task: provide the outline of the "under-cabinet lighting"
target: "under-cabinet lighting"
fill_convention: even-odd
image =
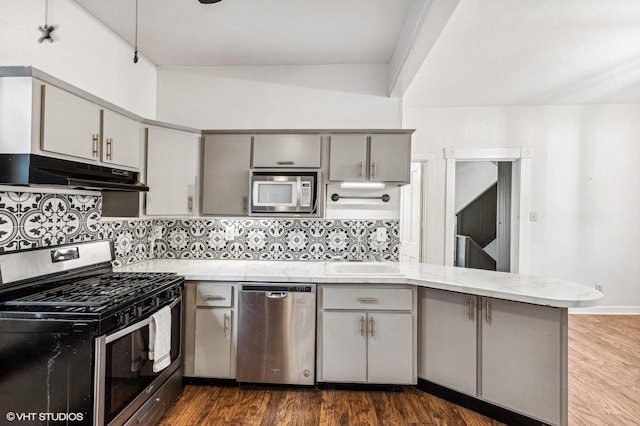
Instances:
[[[385,189],[385,184],[380,182],[343,182],[339,184],[341,189]]]

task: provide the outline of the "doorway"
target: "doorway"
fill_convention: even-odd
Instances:
[[[496,221],[496,235],[495,250],[496,270],[525,273],[528,269],[527,257],[522,248],[528,247],[528,229],[520,220],[525,217],[524,212],[528,211],[530,150],[521,148],[499,148],[495,149],[445,149],[445,234],[444,249],[445,265],[456,265],[459,250],[457,244],[460,218],[456,218],[458,211],[456,207],[456,192],[467,190],[456,186],[457,166],[465,167],[466,162],[488,162],[496,164],[496,182],[501,181],[500,192],[496,184]]]
[[[510,272],[510,251],[511,239],[510,234],[512,183],[512,163],[508,161],[457,161],[455,173],[455,219],[454,224],[455,246],[454,265],[462,267]]]

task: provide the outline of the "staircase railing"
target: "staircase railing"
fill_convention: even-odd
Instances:
[[[474,241],[482,247],[484,247],[497,238],[496,237],[497,226],[496,222],[497,206],[497,182],[479,195],[456,214],[456,234],[463,235],[471,237]]]
[[[496,261],[477,243],[471,237],[463,235],[456,235],[456,266],[479,269],[496,270]]]

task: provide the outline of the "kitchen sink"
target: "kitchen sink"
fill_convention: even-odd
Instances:
[[[400,270],[399,265],[389,262],[339,262],[329,262],[325,263],[325,274],[330,275],[347,275],[360,276],[364,275],[369,276],[374,276],[379,275],[386,276],[393,275],[397,276],[404,275]]]

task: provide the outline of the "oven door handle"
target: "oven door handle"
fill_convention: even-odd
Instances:
[[[124,336],[133,332],[150,324],[151,320],[151,315],[143,320],[137,322],[130,326],[116,332],[112,334],[106,336],[106,340],[105,343],[107,344]],[[181,302],[182,296],[180,296],[167,306],[171,309]]]

